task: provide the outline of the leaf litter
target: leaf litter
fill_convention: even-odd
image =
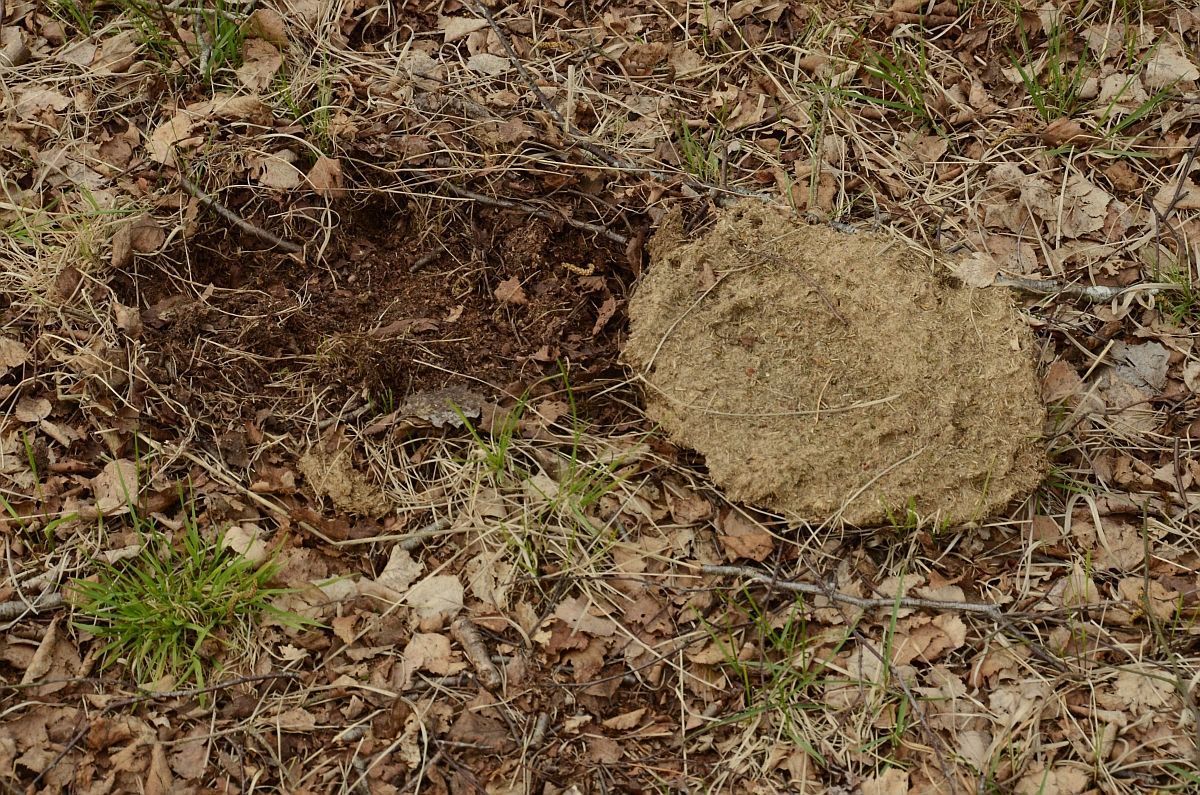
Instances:
[[[14,102],[1,124],[0,534],[9,564],[0,585],[3,787],[87,791],[310,790],[534,791],[1041,792],[1138,792],[1194,785],[1197,570],[1195,275],[1194,93],[1200,16],[1174,2],[1137,11],[1085,3],[1069,17],[1051,5],[743,2],[709,8],[546,5],[361,8],[288,0],[225,9],[237,32],[219,67],[203,14],[171,16],[179,37],[127,6],[11,2],[0,13],[0,79]],[[617,362],[636,281],[663,263],[643,261],[639,240],[676,205],[689,208],[688,240],[701,239],[708,211],[736,196],[792,207],[813,221],[874,227],[971,263],[958,276],[988,292],[1017,284],[1018,317],[1036,339],[1050,473],[1027,501],[974,524],[908,522],[906,494],[883,528],[823,527],[737,503],[710,481],[720,467],[653,430]],[[207,540],[280,565],[281,605],[324,623],[303,629],[267,621],[208,694],[125,680],[120,670],[95,671],[99,643],[73,627],[61,594],[71,581],[143,548],[128,499],[170,535],[193,513]],[[788,295],[819,321],[829,310],[808,285]],[[734,284],[733,269],[699,270],[700,293]],[[909,277],[947,290],[927,253]],[[350,484],[348,501],[321,487],[331,466]],[[725,338],[740,355],[771,340]],[[272,240],[305,244],[291,255]]]

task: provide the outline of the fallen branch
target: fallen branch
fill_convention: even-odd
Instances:
[[[12,620],[28,614],[38,614],[42,612],[60,608],[64,603],[64,597],[59,593],[51,593],[38,598],[27,600],[15,600],[0,603],[0,621]]]
[[[215,211],[224,219],[246,233],[259,238],[290,254],[300,254],[303,250],[302,246],[290,241],[286,240],[243,219],[223,205],[219,200],[205,192],[181,173],[179,178],[183,187],[195,198]]]
[[[490,654],[477,628],[468,619],[460,618],[451,625],[451,634],[463,649],[464,653],[476,672],[480,684],[487,690],[494,693],[499,691],[503,683],[503,679],[497,666],[492,662]]]
[[[993,283],[997,286],[1001,286],[1041,295],[1065,295],[1078,297],[1095,302],[1102,302],[1131,293],[1141,291],[1148,291],[1152,292],[1183,289],[1182,285],[1169,282],[1163,282],[1136,284],[1123,287],[1094,285],[1078,285],[1065,283],[1060,281],[1031,279],[998,274]]]

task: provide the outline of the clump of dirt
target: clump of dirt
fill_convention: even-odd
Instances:
[[[1044,420],[1031,354],[1032,336],[1016,317],[1010,296],[1001,291],[958,288],[932,277],[915,256],[885,237],[865,234],[849,235],[806,224],[759,204],[744,204],[722,213],[708,231],[690,240],[679,213],[668,214],[651,245],[651,269],[630,300],[631,334],[622,356],[639,371],[646,388],[647,411],[673,439],[702,453],[715,480],[735,499],[792,513],[810,522],[837,519],[860,526],[907,519],[911,508],[923,519],[956,523],[982,518],[1035,488],[1045,470],[1040,438]]]

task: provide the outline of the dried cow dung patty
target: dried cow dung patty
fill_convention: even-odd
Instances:
[[[815,523],[838,519],[860,527],[905,517],[910,506],[924,519],[953,523],[981,519],[1031,491],[1043,476],[1046,461],[1040,440],[1045,413],[1037,392],[1030,331],[1016,317],[1007,291],[955,288],[937,280],[926,259],[896,241],[875,234],[848,235],[805,224],[777,210],[749,202],[724,212],[700,238],[688,240],[679,213],[668,214],[651,243],[652,266],[630,302],[631,334],[622,357],[643,376],[648,414],[675,440],[704,454],[714,480],[734,499],[782,511]]]

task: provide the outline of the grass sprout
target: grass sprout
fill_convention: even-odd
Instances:
[[[207,671],[224,652],[247,647],[256,618],[267,613],[285,625],[300,626],[307,620],[273,607],[271,601],[288,590],[270,587],[278,569],[272,562],[259,566],[222,546],[223,534],[213,544],[203,539],[194,515],[187,511],[182,532],[174,544],[150,521],[134,517],[144,545],[136,556],[113,564],[97,560],[95,577],[73,583],[74,626],[104,641],[102,652],[104,667],[123,662],[138,682],[152,681],[167,675],[204,685]]]

